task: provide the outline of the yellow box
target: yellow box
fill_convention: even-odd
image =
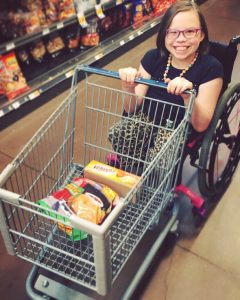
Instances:
[[[127,172],[97,161],[93,160],[84,168],[84,177],[94,180],[97,182],[104,184],[108,186],[112,189],[119,194],[120,197],[125,197],[132,188],[140,181],[140,177],[136,175]]]

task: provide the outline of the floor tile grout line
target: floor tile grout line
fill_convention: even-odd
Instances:
[[[13,160],[15,158],[11,156],[1,151],[0,150],[0,154],[9,158]]]
[[[232,272],[225,269],[218,265],[206,258],[202,256],[179,244],[176,244],[176,246],[180,248],[180,249],[185,251],[193,255],[201,260],[205,261],[206,262],[220,270],[235,278],[239,280],[240,279],[240,275],[235,274]]]

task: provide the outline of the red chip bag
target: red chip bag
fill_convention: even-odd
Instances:
[[[0,84],[2,87],[2,89],[6,95],[9,100],[11,100],[21,94],[29,90],[29,88],[18,64],[15,53],[11,52],[0,57]]]

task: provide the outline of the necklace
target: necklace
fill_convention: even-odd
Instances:
[[[166,83],[167,76],[171,65],[172,63],[172,55],[170,54],[169,53],[168,60],[165,71],[163,75],[163,81]],[[186,67],[188,68],[183,69],[179,76],[179,77],[183,77],[186,72],[191,68],[197,59],[198,55],[198,52],[196,52],[194,58],[191,63]]]

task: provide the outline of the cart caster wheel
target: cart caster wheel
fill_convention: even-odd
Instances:
[[[201,227],[203,223],[205,220],[206,211],[204,207],[200,208],[193,207],[192,211],[194,219],[194,224],[196,228],[197,228]]]

